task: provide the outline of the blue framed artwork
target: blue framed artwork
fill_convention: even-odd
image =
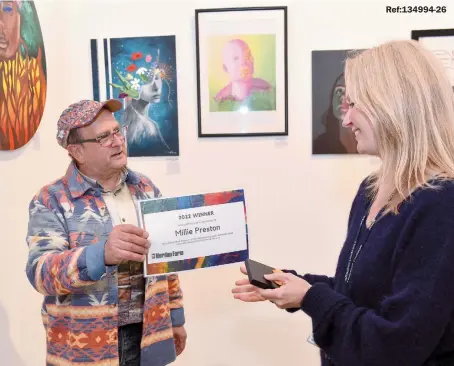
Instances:
[[[93,96],[94,100],[104,100],[114,98],[123,102],[123,108],[114,114],[121,125],[127,125],[127,141],[128,155],[132,157],[155,156],[179,156],[178,111],[178,99],[176,65],[176,41],[175,36],[169,36],[136,37],[92,39],[90,44],[91,52]]]

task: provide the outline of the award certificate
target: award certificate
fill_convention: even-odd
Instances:
[[[148,255],[144,262],[144,276],[149,277],[157,275],[224,265],[245,261],[249,254],[244,190],[233,190],[221,192],[167,198],[163,197],[138,201],[138,208],[141,227],[149,233],[151,244]]]

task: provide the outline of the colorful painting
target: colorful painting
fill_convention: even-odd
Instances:
[[[27,144],[35,134],[40,124],[44,111],[47,88],[46,59],[40,24],[34,2],[30,1],[0,1],[0,150],[16,150]]]
[[[343,119],[346,112],[343,106],[343,101],[345,93],[344,63],[348,55],[349,50],[312,51],[312,137],[313,139],[312,150],[313,155],[324,154],[357,154],[357,142],[354,135],[351,130],[342,126]]]
[[[210,112],[236,111],[246,108],[250,111],[274,111],[276,107],[276,34],[260,34],[254,35],[210,36],[209,41],[209,59],[208,63],[210,100]]]
[[[112,38],[99,41],[91,40],[93,91],[95,101],[113,98],[123,101],[124,108],[114,114],[121,125],[127,125],[127,139],[128,155],[132,157],[149,156],[179,156],[178,117],[178,103],[175,36]]]
[[[145,270],[145,276],[157,274],[178,272],[226,265],[245,261],[249,256],[246,207],[245,206],[245,195],[243,189],[178,197],[172,197],[139,201],[141,225],[147,229],[150,222],[161,231],[168,231],[180,226],[182,230],[189,230],[196,227],[201,227],[210,224],[214,225],[219,224],[219,219],[216,215],[217,208],[224,210],[230,208],[231,215],[227,215],[233,221],[240,220],[241,232],[229,233],[227,229],[220,234],[223,238],[224,244],[217,243],[217,247],[222,247],[228,242],[229,251],[218,254],[194,257],[178,260],[157,260],[153,264],[146,261]],[[180,250],[184,251],[186,247],[206,245],[219,239],[215,233],[205,233],[197,237],[179,242],[167,242],[163,244],[171,249],[178,246]],[[190,209],[194,216],[193,208],[205,208],[212,212],[212,216],[199,216],[195,218],[189,218],[186,209]],[[179,222],[178,226],[172,227],[173,219],[172,215],[176,217]],[[155,233],[155,238],[163,236],[155,230],[149,229]],[[162,214],[171,213],[171,216],[164,216],[163,222]],[[156,247],[160,247],[162,243],[156,243]],[[191,247],[186,250],[191,253]],[[230,239],[228,234],[233,234]]]
[[[198,124],[198,137],[288,136],[288,76],[287,53],[287,6],[250,8],[245,7],[218,9],[195,9]]]

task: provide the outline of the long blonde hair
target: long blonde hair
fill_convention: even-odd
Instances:
[[[385,211],[398,212],[398,205],[415,190],[421,187],[434,187],[430,182],[431,174],[441,172],[440,178],[449,179],[454,178],[454,94],[447,73],[442,64],[431,51],[427,50],[418,41],[407,40],[388,42],[374,48],[350,55],[345,64],[346,91],[349,98],[372,122],[378,149],[378,153],[382,161],[381,167],[369,177],[369,186],[371,195],[376,195],[379,188],[389,176],[393,178],[394,199],[385,207]]]

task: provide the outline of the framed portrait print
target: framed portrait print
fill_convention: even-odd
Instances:
[[[329,50],[312,50],[312,155],[358,154],[357,147],[357,141],[354,134],[351,129],[342,127],[342,122],[347,111],[343,102],[345,95],[345,78],[344,73],[345,65],[345,61],[353,51],[355,53],[363,51],[362,49],[344,49],[336,50],[333,49]]]
[[[112,38],[94,38],[90,40],[90,46],[92,66],[92,79],[93,99],[98,101],[114,98],[122,102],[123,107],[114,114],[119,123],[123,126],[127,125],[126,134],[126,146],[129,157],[136,157],[179,156],[179,121],[176,52],[176,35],[153,36],[120,37]]]
[[[432,51],[442,62],[446,70],[454,93],[454,29],[429,29],[427,30],[413,30],[411,34],[411,38],[420,42],[428,49]]]
[[[287,6],[277,7],[233,8],[215,9],[195,9],[196,35],[198,119],[198,137],[275,136],[288,134],[287,26]]]

